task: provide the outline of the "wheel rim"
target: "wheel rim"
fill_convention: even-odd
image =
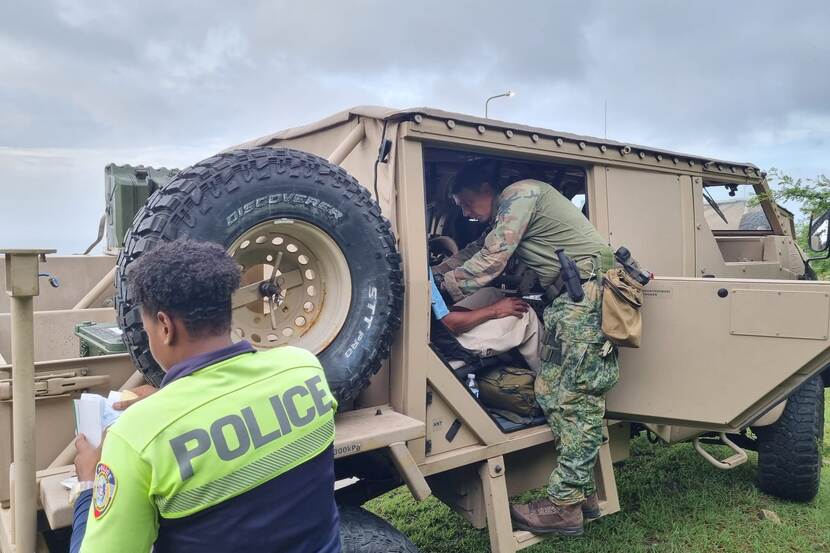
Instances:
[[[233,300],[232,338],[235,342],[246,338],[258,349],[267,349],[290,344],[319,354],[334,340],[342,328],[351,304],[351,279],[347,262],[339,246],[320,228],[304,221],[289,219],[276,219],[258,224],[241,235],[227,251],[240,267],[242,274],[242,283]],[[273,270],[278,265],[276,275]]]

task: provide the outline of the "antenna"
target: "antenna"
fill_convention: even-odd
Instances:
[[[607,138],[607,98],[604,102],[604,138],[608,139]]]

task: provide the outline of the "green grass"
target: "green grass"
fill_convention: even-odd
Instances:
[[[830,552],[830,391],[827,392],[824,450],[825,463],[819,495],[812,504],[800,504],[784,502],[763,494],[755,487],[756,459],[753,453],[748,463],[731,471],[724,472],[714,468],[697,455],[690,444],[671,446],[652,445],[641,438],[632,443],[631,458],[615,469],[622,511],[588,525],[584,537],[574,539],[554,538],[524,550],[529,553],[694,552],[754,552],[773,553]],[[414,501],[404,487],[367,503],[367,507],[407,534],[423,553],[477,553],[489,551],[488,531],[474,529],[463,519],[433,497],[419,503]],[[761,509],[772,510],[780,516],[781,524],[758,518]]]

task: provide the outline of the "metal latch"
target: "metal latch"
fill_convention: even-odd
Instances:
[[[108,383],[110,379],[109,375],[87,376],[84,369],[43,374],[35,376],[35,397],[54,397]],[[0,380],[0,400],[12,400],[12,379]]]

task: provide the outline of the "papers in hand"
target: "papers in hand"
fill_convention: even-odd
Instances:
[[[68,490],[72,490],[73,486],[79,482],[77,476],[71,476],[60,481],[61,486]]]
[[[83,433],[92,445],[97,448],[101,442],[103,431],[114,423],[123,412],[112,408],[114,403],[122,400],[122,393],[117,391],[111,391],[107,398],[97,394],[82,393],[80,399],[74,400],[74,405],[76,425],[76,434]]]

